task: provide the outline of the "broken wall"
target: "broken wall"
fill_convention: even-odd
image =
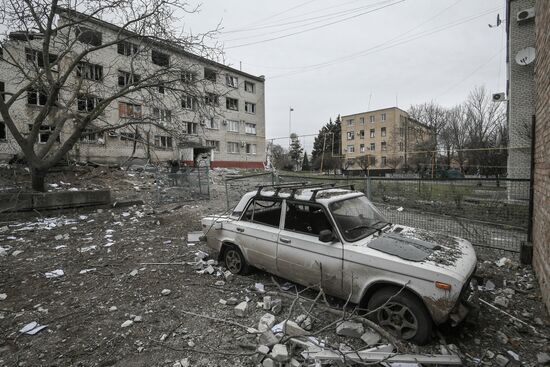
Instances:
[[[533,235],[534,257],[533,264],[539,280],[543,300],[550,311],[550,78],[550,4],[549,0],[537,0],[536,7],[536,47],[537,53],[535,71],[536,93],[536,116],[534,186]]]

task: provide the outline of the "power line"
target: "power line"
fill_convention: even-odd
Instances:
[[[499,8],[488,10],[478,15],[464,18],[447,25],[438,27],[429,31],[424,31],[413,35],[407,39],[401,40],[392,44],[381,47],[387,43],[387,41],[358,52],[330,60],[326,62],[302,67],[304,69],[288,73],[271,76],[269,79],[274,79],[299,74],[306,72],[315,70],[334,65],[340,62],[344,62],[352,60],[356,58],[365,56],[392,48],[422,38],[426,37],[469,22],[480,18],[493,12]]]
[[[390,2],[392,0],[384,0],[374,4],[359,7],[345,10],[337,12],[309,18],[301,19],[293,21],[282,23],[270,25],[266,25],[249,29],[252,30],[259,30],[269,28],[275,28],[298,23],[307,23],[279,30],[272,31],[268,33],[259,34],[247,36],[227,40],[224,42],[231,42],[243,39],[247,39],[265,36],[266,35],[270,35],[274,32],[283,32],[294,29],[299,28],[306,27],[317,23],[324,22],[328,19],[337,18],[350,14],[356,13],[366,9],[369,9],[376,6],[376,5]]]
[[[228,47],[225,49],[230,49],[243,47],[252,45],[257,44],[269,42],[280,39],[289,37],[307,32],[318,29],[324,28],[341,22],[359,17],[388,7],[396,5],[407,0],[399,0],[397,2],[376,8],[372,10],[360,13],[337,21],[331,22],[318,26],[307,29],[300,31],[263,40],[252,42],[242,44]]]

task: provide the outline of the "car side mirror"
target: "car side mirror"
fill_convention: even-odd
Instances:
[[[332,231],[329,229],[323,229],[325,230],[321,230],[319,234],[319,241],[326,243],[332,241],[334,237]]]

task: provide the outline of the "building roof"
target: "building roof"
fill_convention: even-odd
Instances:
[[[341,118],[346,117],[358,115],[366,114],[388,110],[396,109],[404,113],[408,116],[408,113],[405,111],[397,107],[386,107],[388,108],[383,108],[379,109],[366,111],[362,112],[355,113],[346,115],[342,115]]]
[[[162,41],[149,39],[148,41],[152,44],[162,48],[167,48],[174,52],[199,61],[246,77],[261,82],[265,82],[265,76],[256,76],[228,66],[195,54],[186,50],[182,47],[167,40]],[[56,12],[58,14],[74,18],[100,26],[121,33],[130,37],[143,38],[144,37],[134,32],[122,28],[116,25],[74,10],[61,7],[57,7]]]

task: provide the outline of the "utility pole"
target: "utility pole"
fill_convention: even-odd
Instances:
[[[291,144],[291,113],[295,110],[291,107],[289,107],[289,148]]]

